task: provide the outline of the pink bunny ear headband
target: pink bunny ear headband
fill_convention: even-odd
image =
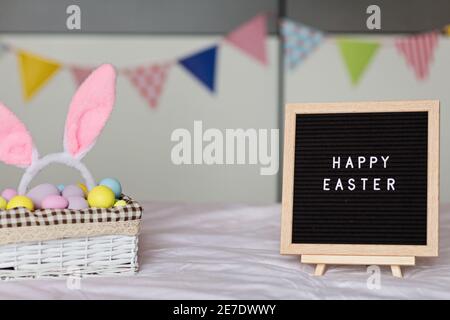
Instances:
[[[89,190],[96,186],[93,177],[81,160],[94,145],[106,123],[112,111],[115,99],[115,84],[116,74],[112,65],[104,64],[95,70],[81,85],[73,97],[70,106],[65,125],[64,140],[64,152],[52,154],[39,158],[37,150],[33,143],[32,138],[26,127],[7,107],[0,103],[0,161],[26,169],[21,179],[18,189],[18,194],[25,194],[32,179],[44,168],[52,163],[61,163],[74,168],[78,170],[84,178]]]

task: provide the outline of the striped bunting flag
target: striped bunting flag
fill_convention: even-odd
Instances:
[[[413,69],[418,79],[423,80],[428,76],[430,63],[433,61],[434,55],[434,51],[438,44],[438,31],[431,31],[433,32],[424,33],[412,36],[404,37],[396,40],[395,44],[400,54],[404,56],[408,65]]]

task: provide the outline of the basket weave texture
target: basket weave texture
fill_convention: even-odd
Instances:
[[[138,268],[137,257],[139,228],[143,209],[138,203],[127,196],[122,197],[127,202],[126,206],[107,209],[93,208],[82,210],[61,210],[45,209],[32,211],[22,208],[5,211],[0,211],[0,279],[4,280],[17,279],[67,276],[112,276],[134,274]]]

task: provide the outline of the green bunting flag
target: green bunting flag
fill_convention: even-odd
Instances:
[[[359,81],[363,73],[374,56],[379,47],[379,44],[375,42],[370,42],[357,40],[345,39],[339,39],[337,42],[340,49],[341,54],[347,67],[349,73],[353,84],[357,84]]]

